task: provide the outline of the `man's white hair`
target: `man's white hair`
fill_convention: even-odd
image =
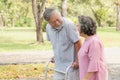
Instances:
[[[56,13],[60,15],[61,17],[61,15],[60,11],[56,8],[47,8],[44,13],[43,16],[46,21],[49,21],[50,17],[54,14],[52,13]]]

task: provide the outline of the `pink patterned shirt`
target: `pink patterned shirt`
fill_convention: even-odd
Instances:
[[[91,76],[93,77],[89,80],[108,80],[108,74],[107,67],[104,56],[104,48],[102,42],[99,37],[95,34],[95,35],[92,36],[86,40],[85,41],[83,45],[80,49],[78,55],[80,69],[79,70],[80,80],[84,80],[82,79],[85,78],[86,74],[88,73],[86,72],[95,72],[94,76]]]

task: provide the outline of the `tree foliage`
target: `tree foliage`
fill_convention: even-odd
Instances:
[[[1,26],[10,26],[8,27],[17,26],[15,27],[19,26],[23,27],[26,26],[30,26],[28,27],[34,26],[34,23],[31,22],[35,22],[33,20],[32,10],[31,12],[31,7],[32,7],[30,2],[25,2],[24,0],[24,2],[21,0],[3,0],[1,1],[0,2],[0,17],[1,23],[4,23],[3,25],[1,24]]]
[[[68,5],[67,14],[69,18],[71,18],[77,25],[77,16],[82,15],[86,15],[91,16],[95,19],[96,19],[97,22],[99,26],[115,26],[116,18],[116,5],[114,3],[118,0],[68,0]],[[32,7],[31,0],[0,0],[0,26],[6,26],[13,27],[11,26],[19,27],[17,26],[25,27],[23,26],[31,27],[35,27],[35,23],[33,14],[32,13]],[[58,7],[61,12],[62,10],[62,5],[61,7],[62,1],[63,0],[47,0],[45,7],[47,8],[50,7]],[[44,20],[43,24],[46,25],[46,23]],[[45,31],[45,26],[43,28]],[[42,0],[38,0],[40,1]]]

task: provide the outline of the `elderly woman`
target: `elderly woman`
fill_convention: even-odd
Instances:
[[[95,21],[92,21],[94,20],[90,17],[86,16],[79,16],[79,23],[80,35],[85,38],[84,44],[83,44],[78,53],[79,64],[80,68],[79,70],[80,80],[108,80],[108,74],[107,67],[104,56],[104,49],[102,41],[100,39],[96,33],[97,26],[96,25]]]

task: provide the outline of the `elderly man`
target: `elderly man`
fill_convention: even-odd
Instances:
[[[81,43],[78,31],[76,25],[70,20],[61,16],[61,13],[57,10],[59,9],[53,8],[50,8],[46,9],[43,15],[45,20],[48,22],[47,27],[46,25],[47,38],[52,44],[54,53],[55,69],[57,69],[57,70],[65,72],[66,68],[71,65],[72,65],[72,67],[69,72],[68,75],[68,80],[78,80],[78,60],[77,55],[79,48],[80,50],[81,44]],[[55,72],[54,76],[54,80],[64,80],[65,74],[59,72]]]

